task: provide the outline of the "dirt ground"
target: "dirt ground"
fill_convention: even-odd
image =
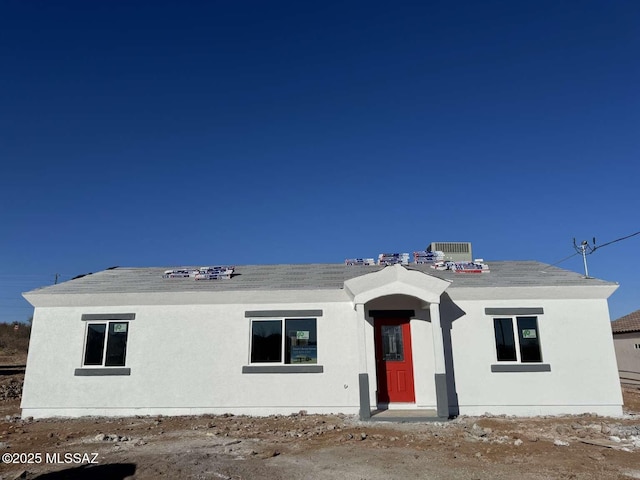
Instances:
[[[461,417],[445,423],[366,423],[349,416],[300,414],[260,418],[227,415],[219,416],[99,418],[40,420],[19,419],[19,397],[0,400],[0,476],[1,480],[26,479],[56,480],[61,479],[288,479],[439,479],[484,480],[517,479],[524,480],[553,479],[640,479],[640,389],[624,389],[626,415],[622,418],[609,418],[590,415],[535,418],[495,417]],[[22,375],[9,372],[0,378],[0,391],[14,396],[16,382],[21,385]]]

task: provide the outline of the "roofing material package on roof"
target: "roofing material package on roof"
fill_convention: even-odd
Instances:
[[[345,261],[345,265],[375,265],[375,262],[373,258],[356,258],[354,259],[346,259]]]
[[[448,261],[442,262],[442,261],[432,264],[431,267],[437,270],[450,270],[456,273],[489,273],[489,269],[488,265],[479,260],[472,262],[456,262]]]
[[[381,253],[378,257],[378,265],[393,265],[398,264],[407,265],[409,262],[409,253]]]
[[[197,269],[184,269],[186,268],[171,269],[164,271],[162,278],[187,278],[192,277],[196,280],[207,280],[230,279],[233,273],[234,267],[232,266],[215,266],[211,267],[201,267]]]
[[[444,261],[444,252],[440,251],[433,251],[435,252],[427,251],[417,251],[413,253],[414,257],[414,262],[417,264],[425,264],[425,263],[429,264],[440,261]]]

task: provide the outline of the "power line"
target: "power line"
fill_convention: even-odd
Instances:
[[[576,252],[572,254],[548,266],[555,266],[575,256],[579,254],[579,252]]]
[[[40,280],[49,280],[54,279],[56,275],[59,277],[63,277],[69,278],[77,274],[62,273],[40,274],[30,274],[12,273],[8,273],[0,273],[0,280],[11,279],[19,279],[23,281]]]
[[[595,237],[594,240],[594,245],[590,252],[586,252],[586,254],[590,254],[594,252],[598,249],[612,244],[635,236],[640,235],[640,231],[628,235],[611,241],[610,241],[598,246],[595,245]],[[581,251],[576,251],[576,252],[554,263],[548,266],[555,266],[573,257],[582,253]],[[574,243],[575,245],[575,238]]]
[[[624,240],[640,234],[640,231],[639,231],[632,234],[613,240],[604,244],[598,246],[594,246],[593,252],[594,251],[599,248]]]

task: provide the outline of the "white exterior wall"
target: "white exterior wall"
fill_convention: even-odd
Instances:
[[[628,385],[640,386],[640,348],[636,348],[636,345],[640,345],[640,332],[632,332],[628,333],[618,333],[614,334],[614,344],[617,360],[619,375],[621,382]]]
[[[62,306],[65,295],[37,298],[22,401],[23,416],[45,417],[58,416],[230,413],[253,415],[287,414],[305,410],[310,413],[358,413],[360,405],[358,373],[368,373],[371,405],[375,409],[376,370],[372,325],[365,317],[363,304],[354,305],[345,291],[304,291],[170,295],[144,294],[121,296],[119,305],[114,294],[69,297],[73,306]],[[562,288],[547,292],[556,299],[539,300],[534,289],[474,289],[448,291],[461,316],[451,323],[452,365],[456,391],[449,391],[449,403],[465,415],[494,414],[532,415],[594,412],[603,415],[620,415],[622,402],[606,298],[589,299],[587,295],[574,299],[562,299]],[[251,331],[247,310],[323,310],[323,315],[317,317],[318,365],[323,365],[323,373],[276,373],[242,374],[242,367],[249,365]],[[497,363],[492,315],[485,315],[486,308],[542,307],[545,313],[537,315],[543,363],[550,365],[551,372],[492,372],[490,366]],[[126,368],[131,368],[130,376],[74,376],[75,369],[82,368],[86,323],[80,316],[94,313],[136,313],[136,319],[129,322]],[[415,309],[417,318],[411,321],[416,401],[415,408],[435,408],[436,402],[434,358],[429,306],[415,298],[398,294],[402,287],[394,286],[387,295],[366,302],[366,308],[395,309]],[[443,326],[448,324],[449,307],[441,309]]]
[[[495,414],[524,415],[593,413],[615,416],[622,414],[622,399],[617,370],[606,300],[564,300],[456,301],[452,294],[452,299],[466,314],[452,323],[452,345],[455,380],[460,414],[470,415]],[[485,307],[519,308],[524,307],[542,307],[545,313],[537,315],[542,362],[550,365],[551,372],[491,372],[491,365],[516,362],[497,362],[493,322],[494,317],[508,317],[509,315],[485,316]]]
[[[431,323],[425,320],[419,319],[412,319],[411,324],[413,365],[415,396],[416,408],[436,409],[436,394],[434,378],[435,370],[435,364],[433,348]]]
[[[48,308],[37,308],[35,314],[22,402],[23,416],[46,417],[51,416],[226,413],[261,415],[279,413],[286,414],[305,410],[313,414],[334,412],[357,413],[359,407],[358,372],[355,312],[351,303],[298,304],[203,305]],[[245,317],[245,310],[275,310],[279,309],[323,309],[323,316],[317,317],[318,363],[324,367],[323,373],[308,373],[242,374],[242,367],[250,364],[250,319]],[[131,376],[74,376],[75,369],[82,367],[86,323],[80,316],[88,313],[136,313],[136,319],[129,322],[126,367],[131,368]]]

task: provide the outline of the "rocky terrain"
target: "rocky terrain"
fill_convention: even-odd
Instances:
[[[407,479],[504,480],[581,479],[640,479],[640,389],[624,389],[625,415],[619,419],[591,415],[525,418],[500,416],[462,417],[447,422],[407,423],[362,422],[353,417],[338,415],[308,415],[304,412],[289,416],[249,417],[227,415],[215,416],[57,419],[45,420],[21,419],[19,406],[27,351],[16,351],[12,356],[0,358],[0,479],[54,480],[63,479],[274,479],[344,479],[348,480]]]
[[[336,415],[307,415],[303,412],[292,416],[248,417],[227,415],[219,416],[99,418],[41,420],[19,419],[17,399],[0,402],[0,453],[12,455],[0,467],[1,479],[100,479],[147,479],[168,478],[201,479],[391,479],[432,478],[473,480],[480,479],[617,479],[640,478],[640,414],[640,390],[625,390],[628,412],[623,418],[608,418],[591,415],[531,418],[497,417],[461,417],[448,422],[424,423],[381,423],[361,422],[352,417]]]

